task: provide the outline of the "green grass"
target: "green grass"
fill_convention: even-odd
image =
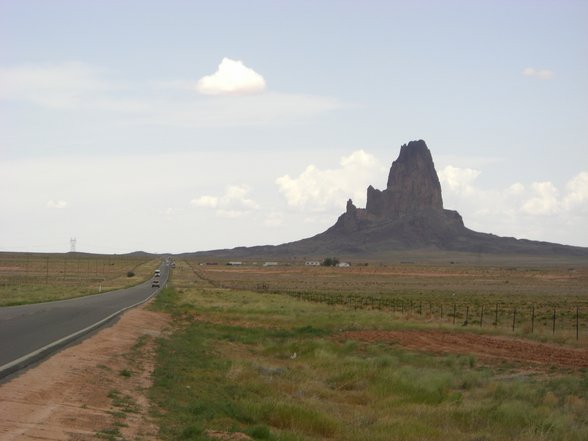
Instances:
[[[78,253],[56,254],[13,253],[0,253],[0,307],[59,300],[104,292],[136,285],[148,279],[160,261],[152,258],[109,255],[95,255]],[[127,276],[129,272],[133,273],[132,277]]]
[[[240,267],[200,266],[195,262],[188,262],[192,269],[215,287],[291,296],[300,300],[333,305],[341,304],[354,309],[382,309],[400,319],[425,322],[448,326],[478,328],[503,333],[529,336],[546,341],[564,342],[581,346],[588,344],[588,298],[585,293],[588,282],[588,263],[584,258],[573,262],[536,262],[536,266],[514,266],[517,261],[490,266],[477,264],[396,264],[360,266],[349,268],[306,268],[294,265],[265,268],[253,265]],[[555,331],[552,318],[555,309]]]
[[[132,371],[130,371],[130,370],[126,368],[119,371],[119,375],[125,378],[130,378],[132,375]]]
[[[112,400],[112,406],[120,410],[118,412],[129,413],[139,413],[140,407],[132,397],[126,394],[122,394],[114,389],[109,392],[107,396]]]
[[[122,435],[119,428],[105,428],[95,433],[95,437],[99,439],[103,439],[111,441],[115,441],[122,440]]]
[[[194,275],[184,263],[178,262],[172,288],[164,289],[153,306],[173,315],[176,331],[164,339],[160,339],[151,394],[162,440],[209,440],[206,430],[239,431],[259,440],[339,440],[343,441],[416,440],[588,440],[588,372],[532,371],[516,365],[485,366],[469,355],[438,355],[407,351],[390,344],[341,341],[333,337],[342,330],[417,328],[424,325],[395,321],[385,311],[353,309],[299,301],[292,297],[216,288]]]

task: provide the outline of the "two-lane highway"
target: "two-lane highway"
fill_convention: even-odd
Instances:
[[[42,358],[103,324],[124,310],[144,302],[158,292],[159,288],[153,286],[151,280],[131,288],[66,300],[37,304],[0,308],[0,378],[18,370],[29,364]],[[169,269],[167,265],[162,265],[160,279],[162,288],[167,281]]]

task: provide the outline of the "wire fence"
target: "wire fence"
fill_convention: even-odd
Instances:
[[[588,334],[588,313],[585,308],[575,305],[533,304],[483,303],[459,302],[437,302],[400,298],[387,298],[367,296],[345,295],[335,295],[301,292],[291,292],[286,294],[303,301],[322,303],[330,305],[340,305],[356,309],[387,311],[394,315],[419,320],[436,321],[462,327],[490,327],[507,329],[514,333],[533,334],[558,334],[575,335],[576,340]],[[263,285],[257,290],[264,291]]]
[[[588,339],[588,305],[587,301],[549,300],[542,302],[520,301],[473,301],[465,299],[448,300],[447,296],[438,300],[430,299],[424,300],[399,296],[379,296],[329,292],[296,291],[285,289],[276,289],[265,282],[256,284],[230,281],[214,280],[204,273],[193,268],[200,278],[219,288],[248,289],[258,292],[292,296],[298,300],[334,305],[339,305],[355,309],[385,311],[398,318],[419,321],[435,322],[457,327],[490,328],[499,329],[501,333],[509,333],[560,336],[565,338]]]
[[[17,286],[31,284],[49,284],[53,283],[66,284],[76,284],[88,281],[97,281],[118,276],[128,271],[134,271],[140,265],[145,263],[146,259],[136,259],[116,256],[98,257],[94,256],[63,254],[65,255],[22,255],[18,256],[6,255],[0,255],[0,288],[6,288],[10,286]]]

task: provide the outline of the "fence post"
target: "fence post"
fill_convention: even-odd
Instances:
[[[514,307],[513,314],[512,330],[513,332],[515,331],[516,315],[516,311],[517,311],[516,307]]]
[[[580,308],[576,307],[576,340],[580,339],[579,338],[579,309]]]
[[[464,325],[466,326],[468,325],[469,317],[469,305],[467,305],[466,308],[466,315]]]
[[[499,326],[498,325],[498,303],[496,304],[495,315],[495,327]]]
[[[484,305],[482,305],[481,308],[480,323],[480,327],[483,327],[483,323],[484,309]]]
[[[555,332],[556,313],[556,307],[554,307],[553,311],[553,315],[552,322],[553,320],[552,329],[552,334],[556,333]]]
[[[456,313],[456,305],[454,302],[453,315],[453,325],[455,325]]]
[[[534,325],[535,313],[535,309],[534,305],[532,305],[532,309],[531,326],[531,334],[533,334],[534,330]]]

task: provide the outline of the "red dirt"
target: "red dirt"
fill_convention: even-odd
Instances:
[[[337,339],[370,342],[385,342],[399,345],[406,348],[425,352],[442,353],[470,354],[482,361],[511,361],[531,364],[539,366],[553,366],[569,368],[588,368],[588,349],[577,349],[506,337],[474,334],[435,330],[418,331],[410,330],[403,331],[350,331],[339,334]]]

